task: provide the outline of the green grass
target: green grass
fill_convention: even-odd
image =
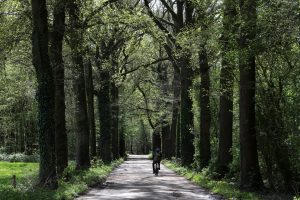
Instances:
[[[114,162],[110,165],[106,165],[99,163],[94,163],[90,170],[80,171],[75,170],[75,166],[72,162],[69,167],[65,170],[64,174],[64,178],[59,180],[59,187],[56,191],[34,187],[37,179],[38,169],[38,164],[34,163],[16,163],[0,162],[0,200],[14,200],[18,199],[23,200],[67,200],[72,199],[80,194],[85,192],[88,188],[90,186],[104,182],[107,176],[112,170],[123,162],[123,160],[119,160]],[[11,185],[11,180],[14,173],[17,177],[17,187],[13,188]]]
[[[16,163],[8,162],[0,162],[0,185],[7,185],[12,183],[12,176],[16,174],[17,182],[21,182],[22,181],[28,177],[36,175],[38,171],[38,164],[36,163],[24,163],[20,162]]]
[[[213,180],[206,176],[205,175],[204,173],[198,172],[193,171],[193,170],[182,167],[175,163],[171,161],[163,161],[164,165],[169,168],[175,171],[176,173],[186,177],[186,178],[200,186],[207,189],[216,194],[218,194],[222,196],[226,199],[232,199],[253,200],[258,200],[262,199],[260,196],[254,193],[241,191],[238,187],[225,181],[219,181]]]

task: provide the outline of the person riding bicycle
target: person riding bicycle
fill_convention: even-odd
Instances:
[[[153,169],[153,173],[155,173],[154,165],[157,163],[158,165],[158,169],[160,169],[160,164],[162,156],[162,153],[161,153],[159,148],[157,147],[155,151],[153,153],[153,164],[152,162]]]

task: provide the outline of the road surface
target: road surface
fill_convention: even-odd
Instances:
[[[123,200],[127,199],[146,200],[166,200],[170,199],[199,200],[220,200],[221,198],[212,194],[173,172],[162,165],[158,176],[155,176],[152,172],[152,161],[147,160],[147,156],[130,155],[127,161],[126,161],[111,173],[103,185],[90,190],[84,195],[77,198],[77,200]]]

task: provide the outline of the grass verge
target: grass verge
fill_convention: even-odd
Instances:
[[[200,172],[196,172],[190,169],[185,168],[174,162],[166,160],[164,160],[163,163],[165,166],[171,169],[176,172],[176,173],[185,177],[189,180],[193,182],[202,187],[207,189],[213,193],[218,194],[225,198],[226,199],[232,199],[253,200],[261,200],[262,198],[258,195],[254,193],[241,191],[238,187],[225,181],[219,181],[213,180],[206,176],[204,173]]]
[[[75,164],[71,163],[67,169],[65,170],[63,178],[59,180],[59,185],[58,189],[54,191],[40,188],[34,187],[35,182],[36,183],[38,171],[38,163],[14,163],[0,162],[0,168],[2,171],[0,171],[0,200],[4,199],[7,200],[14,200],[18,199],[27,200],[70,200],[83,193],[91,186],[104,182],[108,174],[115,168],[120,165],[124,161],[121,159],[111,163],[110,165],[105,165],[99,162],[93,163],[92,167],[88,170],[83,171],[79,171],[75,170]],[[12,174],[17,175],[17,187],[13,188],[11,184],[11,180]],[[3,170],[5,173],[2,174]]]

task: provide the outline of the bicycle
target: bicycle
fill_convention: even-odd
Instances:
[[[154,172],[155,176],[158,176],[159,170],[159,163],[155,162],[157,163],[154,163]]]

